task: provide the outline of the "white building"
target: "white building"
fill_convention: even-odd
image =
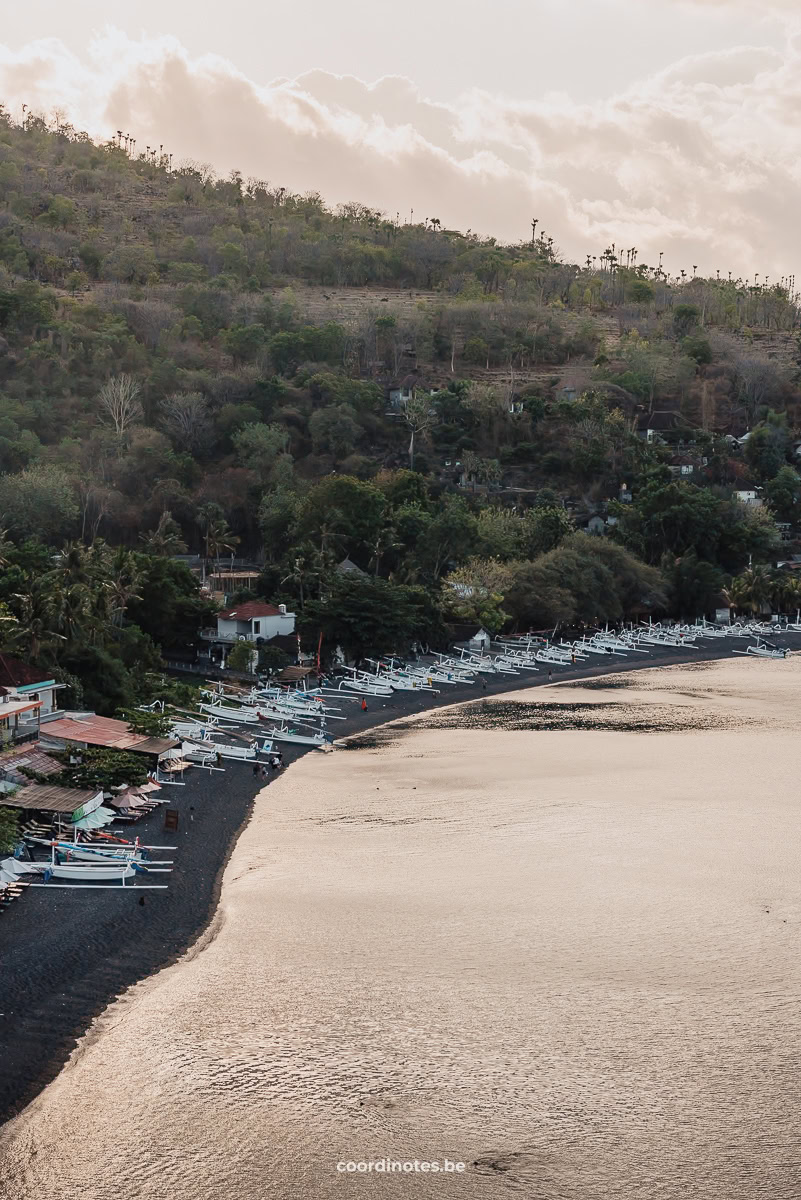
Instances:
[[[763,501],[756,489],[734,490],[733,497],[742,503],[749,506],[756,507],[762,506]]]
[[[217,640],[224,642],[235,642],[243,639],[258,642],[260,638],[266,641],[280,635],[294,634],[295,628],[295,614],[287,611],[285,604],[276,606],[260,601],[247,601],[220,612],[217,617]]]

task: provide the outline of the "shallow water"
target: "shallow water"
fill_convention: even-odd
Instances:
[[[801,886],[797,778],[801,658],[784,662],[736,661],[639,673],[624,689],[557,685],[530,693],[531,709],[494,700],[403,722],[355,753],[307,756],[264,793],[228,867],[219,916],[209,936],[187,959],[137,987],[108,1010],[55,1083],[0,1136],[0,1195],[23,1199],[106,1200],[120,1195],[177,1200],[410,1195],[425,1197],[519,1195],[545,1200],[684,1200],[781,1200],[801,1193],[801,1134],[796,1111],[801,1069]],[[336,1171],[339,1160],[445,1160],[465,1162],[465,1173],[353,1176]]]

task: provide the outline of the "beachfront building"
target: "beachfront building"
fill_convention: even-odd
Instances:
[[[56,692],[66,686],[48,677],[47,673],[12,656],[0,653],[0,688],[4,689],[7,696],[15,700],[39,701],[42,715],[48,714],[57,708]]]
[[[201,638],[210,645],[210,657],[224,669],[229,653],[237,643],[249,642],[257,649],[267,644],[281,645],[282,640],[295,634],[295,613],[287,611],[286,605],[280,604],[276,606],[260,600],[244,602],[224,610],[217,615],[217,628],[201,631]]]
[[[41,814],[55,821],[71,835],[77,830],[94,830],[112,822],[116,814],[114,810],[103,806],[104,792],[97,789],[88,790],[68,788],[47,784],[28,782],[23,786],[3,796],[3,805],[27,814]]]
[[[463,647],[472,653],[485,654],[489,652],[492,640],[491,634],[483,627],[475,623],[451,623],[447,626],[452,640],[457,647]]]
[[[0,746],[6,747],[16,742],[36,738],[36,722],[42,706],[41,701],[30,697],[21,698],[0,687]]]
[[[100,716],[92,712],[64,712],[42,719],[40,733],[40,747],[45,750],[49,749],[62,750],[69,748],[83,749],[95,747],[145,754],[157,761],[180,744],[175,739],[154,737],[134,732],[126,721]]]
[[[234,642],[242,640],[251,640],[260,645],[259,639],[266,641],[280,635],[293,634],[295,629],[295,614],[288,611],[284,604],[276,606],[260,601],[248,601],[218,613],[216,635],[213,640],[224,642]]]

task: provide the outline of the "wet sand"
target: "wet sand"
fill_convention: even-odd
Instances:
[[[407,720],[372,736],[372,746],[327,756],[309,754],[262,794],[229,862],[216,918],[192,955],[132,989],[103,1015],[60,1076],[0,1137],[0,1176],[16,1199],[102,1200],[120,1193],[179,1200],[360,1194],[421,1196],[519,1194],[557,1200],[700,1197],[704,1200],[781,1200],[798,1195],[801,1141],[794,1109],[801,1055],[799,938],[801,898],[796,779],[801,662],[734,661],[619,676],[607,686],[560,686],[515,697],[514,728],[496,722],[496,700]],[[465,1161],[464,1175],[355,1178],[337,1171],[337,1161],[384,1158]]]

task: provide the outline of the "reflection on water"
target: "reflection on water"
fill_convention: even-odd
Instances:
[[[620,695],[620,709],[665,732],[622,732],[609,692],[561,686],[529,694],[548,722],[566,704],[599,704],[595,730],[480,727],[463,710],[452,728],[436,728],[443,716],[402,723],[406,732],[357,753],[307,757],[265,792],[228,868],[219,918],[202,948],[112,1006],[59,1079],[10,1127],[0,1145],[0,1193],[20,1199],[105,1200],[122,1195],[190,1200],[357,1196],[523,1196],[546,1200],[769,1200],[799,1195],[801,1136],[795,1111],[801,1061],[801,899],[796,746],[801,665],[788,662],[723,662],[704,672],[675,668],[643,675]],[[340,1159],[445,1159],[467,1162],[465,1175],[345,1176],[335,1170]],[[685,708],[706,723],[693,725],[675,714]]]

